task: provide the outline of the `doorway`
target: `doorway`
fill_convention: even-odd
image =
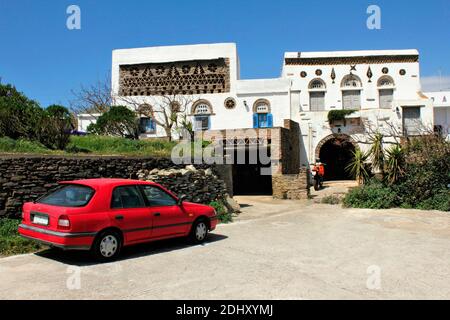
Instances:
[[[325,164],[325,175],[324,177],[325,181],[336,180],[353,180],[354,178],[346,169],[347,165],[350,163],[353,158],[353,152],[355,151],[355,147],[347,136],[343,135],[344,136],[337,136],[329,139],[321,146],[319,156],[321,162]]]
[[[234,149],[234,161],[232,173],[233,175],[233,195],[272,195],[272,177],[270,173],[270,168],[271,164],[261,160],[260,152],[246,145],[245,150],[235,151],[238,149]],[[245,163],[239,163],[237,157],[238,152],[241,152],[241,156],[245,154]],[[270,147],[264,147],[260,146],[255,148],[265,148],[262,154],[268,155],[270,160]],[[252,157],[256,157],[257,162],[248,160]]]

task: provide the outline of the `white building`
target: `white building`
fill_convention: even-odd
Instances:
[[[227,129],[232,130],[251,128],[283,127],[287,118],[299,124],[299,152],[300,165],[307,166],[319,158],[328,165],[329,179],[345,178],[344,167],[355,147],[366,148],[366,144],[357,143],[367,138],[367,130],[380,130],[387,134],[406,135],[420,134],[421,130],[433,127],[433,101],[421,92],[418,50],[345,51],[339,52],[285,52],[280,78],[270,79],[240,80],[240,68],[236,45],[232,43],[209,44],[143,48],[114,50],[112,56],[112,89],[115,96],[123,97],[124,101],[134,100],[132,107],[159,104],[163,96],[174,90],[191,99],[193,104],[185,111],[197,130],[215,131]],[[142,137],[165,137],[167,132],[147,118],[142,119]],[[328,113],[334,110],[355,110],[341,119],[328,121]]]
[[[440,91],[438,92],[426,92],[425,95],[430,98],[433,102],[434,112],[434,125],[436,131],[448,136],[450,140],[450,91]]]

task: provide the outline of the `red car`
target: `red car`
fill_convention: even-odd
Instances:
[[[18,230],[21,236],[63,249],[80,250],[90,250],[99,258],[103,260],[112,260],[118,256],[122,246],[176,237],[189,236],[194,243],[202,243],[206,238],[209,231],[215,229],[217,222],[217,216],[214,208],[204,205],[186,202],[161,186],[155,183],[142,181],[121,179],[88,179],[75,181],[61,182],[59,187],[33,202],[28,202],[23,205],[22,220]]]

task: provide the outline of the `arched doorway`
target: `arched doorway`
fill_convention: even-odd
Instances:
[[[333,134],[323,139],[316,148],[316,159],[319,158],[321,162],[325,164],[325,175],[324,179],[327,181],[334,180],[352,180],[355,178],[350,175],[346,169],[346,167],[352,159],[356,146],[350,136],[343,134]]]

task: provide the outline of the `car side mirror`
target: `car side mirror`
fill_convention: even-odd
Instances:
[[[186,195],[181,195],[178,199],[178,204],[179,206],[182,205],[182,204],[185,200],[186,199]]]

